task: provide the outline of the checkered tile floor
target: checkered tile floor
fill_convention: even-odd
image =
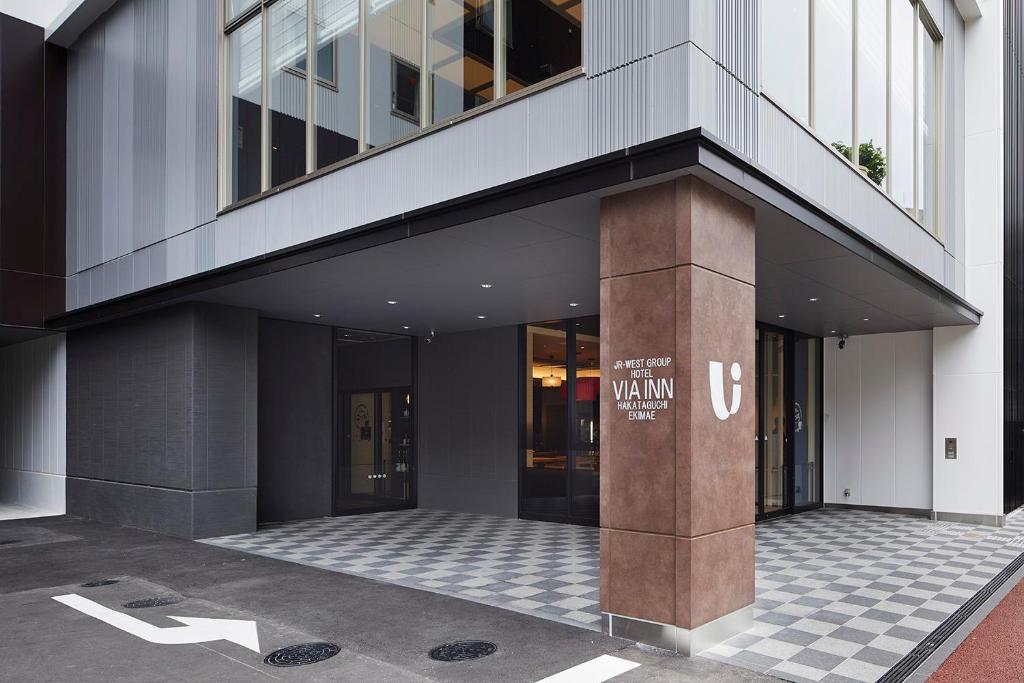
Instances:
[[[598,529],[592,528],[451,512],[421,509],[311,520],[264,527],[257,532],[204,541],[216,545],[455,596],[592,629],[600,629]]]
[[[876,681],[1023,550],[1019,545],[1024,531],[1024,517],[1012,516],[1004,529],[936,522],[918,518],[858,511],[818,510],[757,526],[755,627],[706,652],[704,656],[793,681],[862,682]]]
[[[707,657],[792,681],[874,682],[1024,549],[1024,515],[1013,515],[1003,529],[933,522],[920,518],[846,510],[818,510],[758,525],[757,532],[755,626],[705,653]],[[254,533],[206,540],[212,544],[460,597],[596,630],[600,625],[598,537],[597,529],[429,510],[412,510],[348,517],[318,519],[265,527]]]

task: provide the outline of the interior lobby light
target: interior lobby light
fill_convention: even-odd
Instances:
[[[551,376],[543,377],[541,381],[542,387],[551,388],[556,388],[561,386],[562,380],[552,372]]]

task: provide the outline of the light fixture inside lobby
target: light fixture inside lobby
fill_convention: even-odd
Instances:
[[[541,383],[542,387],[551,388],[556,388],[561,386],[562,380],[557,376],[556,376],[552,370],[552,374],[548,376],[542,378]]]

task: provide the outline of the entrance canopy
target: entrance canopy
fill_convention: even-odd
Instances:
[[[637,187],[631,184],[546,203],[302,265],[195,294],[189,298],[258,309],[267,317],[416,335],[464,331],[599,313],[599,216],[601,196]],[[872,245],[841,243],[762,200],[733,189],[756,208],[756,307],[758,320],[817,336],[868,334],[977,323],[978,315],[909,266],[872,250]],[[732,186],[699,169],[703,177],[727,190]]]

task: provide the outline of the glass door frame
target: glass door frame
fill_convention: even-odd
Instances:
[[[576,327],[573,323],[582,318],[567,318],[520,325],[518,340],[518,375],[520,379],[517,383],[519,412],[519,452],[517,472],[518,504],[518,518],[586,526],[599,526],[599,518],[583,517],[574,514],[574,489],[573,482],[577,455],[582,449],[575,428],[578,418],[577,396]],[[526,510],[527,495],[525,490],[523,473],[527,465],[527,402],[526,393],[528,389],[525,381],[528,366],[533,360],[526,358],[528,328],[532,324],[541,324],[559,322],[563,324],[566,337],[566,425],[566,472],[565,483],[566,509],[565,514],[548,514]]]
[[[417,418],[418,414],[414,386],[380,387],[362,390],[336,389],[334,410],[335,438],[334,458],[332,460],[332,516],[342,516],[378,512],[412,509],[417,508],[417,463],[416,450]],[[374,434],[375,448],[374,458],[376,467],[382,458],[382,428],[384,417],[381,409],[382,395],[387,392],[398,394],[409,393],[412,397],[410,429],[412,433],[407,474],[410,490],[409,500],[397,502],[374,502],[365,506],[350,508],[342,508],[338,505],[341,492],[341,476],[345,462],[349,463],[349,477],[351,477],[351,443],[346,441],[345,436],[346,428],[340,419],[343,411],[345,419],[349,418],[351,396],[357,394],[369,394],[374,396],[375,414]],[[381,484],[375,481],[373,497],[379,500],[380,496],[377,492]]]
[[[824,346],[821,338],[758,321],[756,343],[756,434],[755,473],[756,483],[755,520],[761,521],[823,507],[823,427],[824,417],[823,364]],[[818,501],[795,505],[795,481],[794,450],[795,416],[792,408],[795,394],[795,342],[800,339],[814,339],[818,341],[816,357],[816,384],[818,415],[814,437],[817,441],[818,466],[817,473]],[[785,437],[783,450],[784,486],[784,505],[768,513],[764,511],[765,436],[763,432],[765,403],[763,355],[762,348],[764,332],[781,334],[783,338],[783,404],[785,408]]]

